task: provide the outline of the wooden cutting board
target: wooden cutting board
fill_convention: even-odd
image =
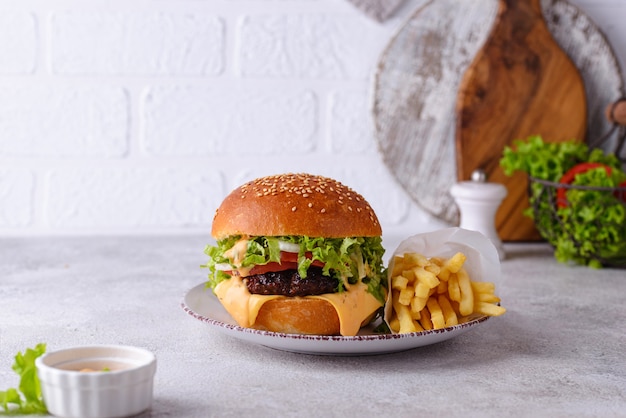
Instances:
[[[498,164],[504,147],[532,135],[541,135],[547,142],[560,142],[573,139],[585,141],[587,112],[584,83],[575,65],[554,40],[544,20],[539,0],[500,0],[498,13],[491,33],[462,78],[459,87],[456,140],[457,152],[457,174],[460,181],[469,180],[474,169],[485,170],[490,181],[504,184],[509,191],[496,214],[496,228],[503,241],[521,241],[539,239],[534,222],[523,214],[528,205],[526,177],[522,172],[508,178]]]
[[[460,79],[486,40],[493,26],[498,10],[498,0],[431,0],[425,2],[411,14],[390,41],[381,54],[372,85],[372,112],[375,130],[375,138],[384,163],[399,185],[426,215],[450,225],[458,225],[458,210],[448,190],[457,181],[455,147],[455,134],[456,124],[455,109]],[[593,22],[582,11],[565,0],[541,0],[544,16],[550,31],[560,46],[572,59],[583,77],[587,93],[589,138],[599,138],[612,127],[603,114],[607,104],[624,95],[624,84],[619,67],[609,41]]]

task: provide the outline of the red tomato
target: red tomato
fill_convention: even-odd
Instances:
[[[625,202],[626,202],[626,191],[615,191],[614,193],[615,197]],[[618,187],[622,188],[626,188],[626,181],[620,183]]]
[[[611,173],[612,168],[604,164],[591,162],[586,162],[584,163],[580,163],[576,165],[566,172],[561,178],[559,182],[562,184],[571,184],[575,179],[576,175],[584,173],[591,169],[603,167],[609,177]],[[562,209],[568,205],[566,194],[567,189],[562,187],[557,189],[557,206]]]
[[[298,253],[284,252],[281,251],[281,262],[272,262],[262,265],[257,265],[251,268],[248,275],[264,274],[268,272],[275,272],[293,269],[294,270],[298,268],[297,260],[298,258]],[[325,263],[315,260],[310,264],[313,266],[323,267]],[[305,254],[307,258],[311,258],[313,255],[309,252]],[[232,271],[225,271],[225,273],[232,275]]]
[[[282,252],[281,250],[281,263],[290,262],[292,262],[297,263],[298,259],[298,255],[297,253],[287,252]],[[324,263],[318,260],[314,260],[311,264],[313,266],[323,267]],[[312,257],[312,253],[310,252],[306,252],[305,255],[306,258],[311,259]]]
[[[297,262],[284,262],[280,263],[274,262],[270,262],[264,265],[257,265],[252,268],[249,273],[250,275],[263,274],[268,272],[272,272],[281,271],[292,269],[297,269]]]

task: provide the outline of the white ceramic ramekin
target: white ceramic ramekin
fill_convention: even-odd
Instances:
[[[44,354],[36,360],[37,371],[41,384],[42,394],[49,412],[56,416],[68,418],[108,418],[125,417],[137,414],[149,408],[153,398],[153,382],[156,369],[156,359],[153,353],[142,348],[114,345],[101,345],[97,346],[82,346],[64,349]]]

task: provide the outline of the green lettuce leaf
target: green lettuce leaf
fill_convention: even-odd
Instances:
[[[12,368],[20,377],[19,389],[11,388],[5,391],[0,391],[0,415],[37,414],[44,414],[48,412],[41,393],[40,383],[37,375],[35,363],[36,358],[44,354],[46,350],[46,344],[40,343],[34,348],[27,348],[24,353],[19,352],[15,357],[15,361]]]

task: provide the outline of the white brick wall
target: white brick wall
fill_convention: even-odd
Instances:
[[[361,16],[349,17],[339,16],[328,13],[311,15],[289,14],[248,15],[242,17],[238,33],[240,38],[239,51],[239,65],[238,72],[244,77],[316,79],[366,79],[371,69],[370,55],[363,53],[363,45],[377,45],[377,32],[370,30],[372,24],[364,20]]]
[[[376,149],[369,110],[370,79],[382,49],[409,14],[426,0],[409,0],[391,20],[379,25],[342,0],[152,0],[148,1],[0,0],[0,235],[101,233],[208,232],[213,213],[228,190],[255,176],[290,171],[308,171],[336,177],[364,194],[375,208],[386,231],[426,230],[444,226],[415,206],[391,178]],[[626,69],[626,0],[572,0],[601,27]]]
[[[93,157],[107,158],[112,157],[123,157],[128,153],[130,104],[126,91],[120,87],[99,87],[97,82],[87,86],[80,86],[67,84],[60,86],[54,83],[37,86],[4,87],[0,89],[0,157],[20,157],[28,159],[34,157],[72,157],[76,158]]]
[[[319,100],[316,94],[310,91],[292,89],[279,91],[272,88],[221,86],[209,87],[177,86],[173,87],[155,87],[147,90],[141,101],[140,117],[143,123],[141,137],[145,151],[153,156],[184,156],[191,157],[268,156],[287,153],[301,155],[314,151],[317,147],[318,137],[317,130],[318,126]]]
[[[218,206],[221,200],[219,194],[209,192],[215,190],[223,190],[220,172],[215,170],[191,169],[181,166],[167,169],[103,168],[60,169],[51,171],[46,179],[48,187],[49,202],[45,213],[47,223],[53,228],[93,228],[96,221],[98,227],[129,228],[142,228],[158,226],[169,226],[205,225],[211,221],[212,215],[206,208]],[[52,198],[61,195],[62,199]]]
[[[36,66],[37,52],[37,38],[36,19],[33,14],[22,12],[4,12],[0,14],[0,56],[4,58],[0,62],[0,74],[28,74],[33,72]]]
[[[143,11],[123,12],[97,11],[79,12],[56,12],[51,15],[51,73],[63,75],[102,75],[106,76],[129,75],[154,76],[215,76],[222,73],[224,65],[224,23],[219,16],[204,12],[188,13],[168,12],[156,13],[147,8]]]

